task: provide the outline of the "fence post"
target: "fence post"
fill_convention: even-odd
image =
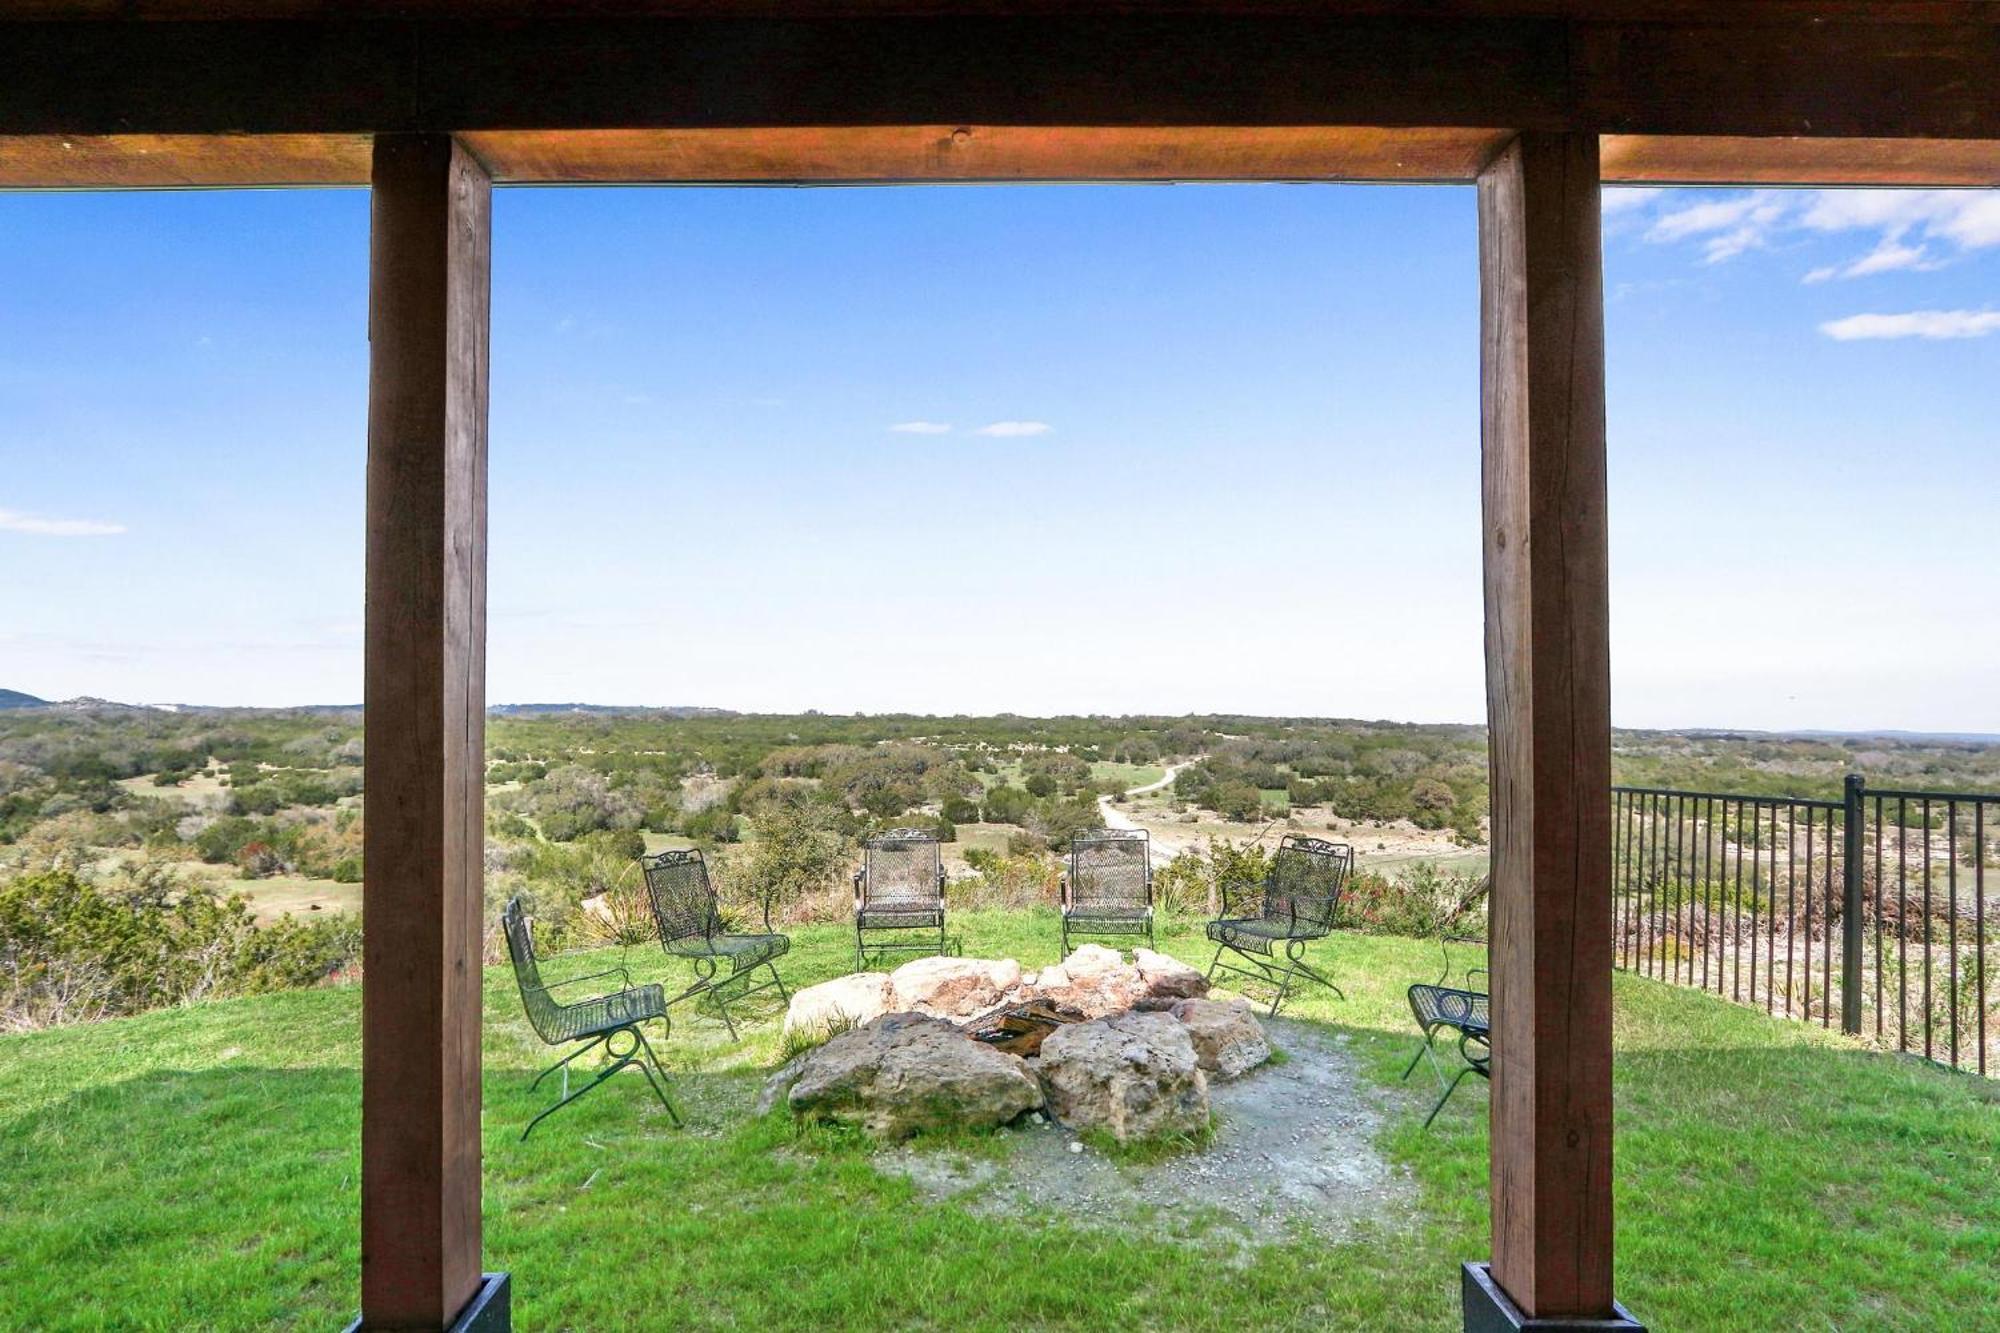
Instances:
[[[1843,1031],[1857,1036],[1862,1031],[1862,975],[1864,934],[1863,911],[1863,797],[1865,784],[1862,774],[1849,773],[1844,784],[1843,944],[1842,969]]]

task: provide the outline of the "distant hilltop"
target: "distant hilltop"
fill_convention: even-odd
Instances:
[[[357,713],[361,708],[360,702],[304,704],[269,707],[167,703],[134,704],[88,696],[55,701],[12,689],[0,689],[0,709],[115,710],[199,713],[242,712],[283,713]],[[678,718],[729,718],[743,715],[735,710],[698,706],[607,705],[580,703],[524,703],[493,705],[487,711],[496,716],[529,716],[563,714],[658,716]]]

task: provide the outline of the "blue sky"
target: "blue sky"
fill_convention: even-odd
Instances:
[[[1482,716],[1477,508],[1477,313],[1473,193],[1444,187],[1186,186],[809,190],[502,190],[495,203],[490,696],[497,701],[572,700],[882,711],[1233,711],[1455,720]],[[1615,719],[1622,724],[2000,730],[2000,424],[2000,193],[1618,191],[1606,207]],[[0,684],[45,695],[267,704],[359,698],[367,196],[327,192],[0,196]]]

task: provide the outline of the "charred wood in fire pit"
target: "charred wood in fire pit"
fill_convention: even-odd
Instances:
[[[1002,1051],[1022,1057],[1037,1055],[1044,1040],[1062,1025],[1084,1021],[1087,1016],[1080,1010],[1038,1000],[1026,1004],[999,1011],[966,1024],[963,1029],[968,1037]]]

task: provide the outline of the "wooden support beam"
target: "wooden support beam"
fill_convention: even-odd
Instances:
[[[1598,143],[1593,135],[1526,133],[1506,147],[1479,178],[1485,642],[1491,754],[1493,873],[1491,958],[1494,1028],[1491,1121],[1492,1276],[1523,1312],[1532,1317],[1605,1317],[1612,1313],[1611,1079],[1610,746],[1604,363]]]
[[[367,486],[362,1203],[362,1329],[446,1329],[481,1291],[480,1078],[490,183],[482,165],[448,135],[394,135],[374,142],[369,332],[371,351]]]
[[[1491,5],[1198,2],[1033,6],[874,5],[848,0],[824,5],[685,3],[642,14],[624,6],[535,6],[532,15],[499,22],[458,4],[233,8],[278,17],[146,22],[120,18],[0,20],[0,135],[63,135],[528,131],[929,125],[1493,127],[1647,135],[2000,138],[1999,5],[1783,5],[1722,0],[1649,6],[1630,19],[1580,3]]]

